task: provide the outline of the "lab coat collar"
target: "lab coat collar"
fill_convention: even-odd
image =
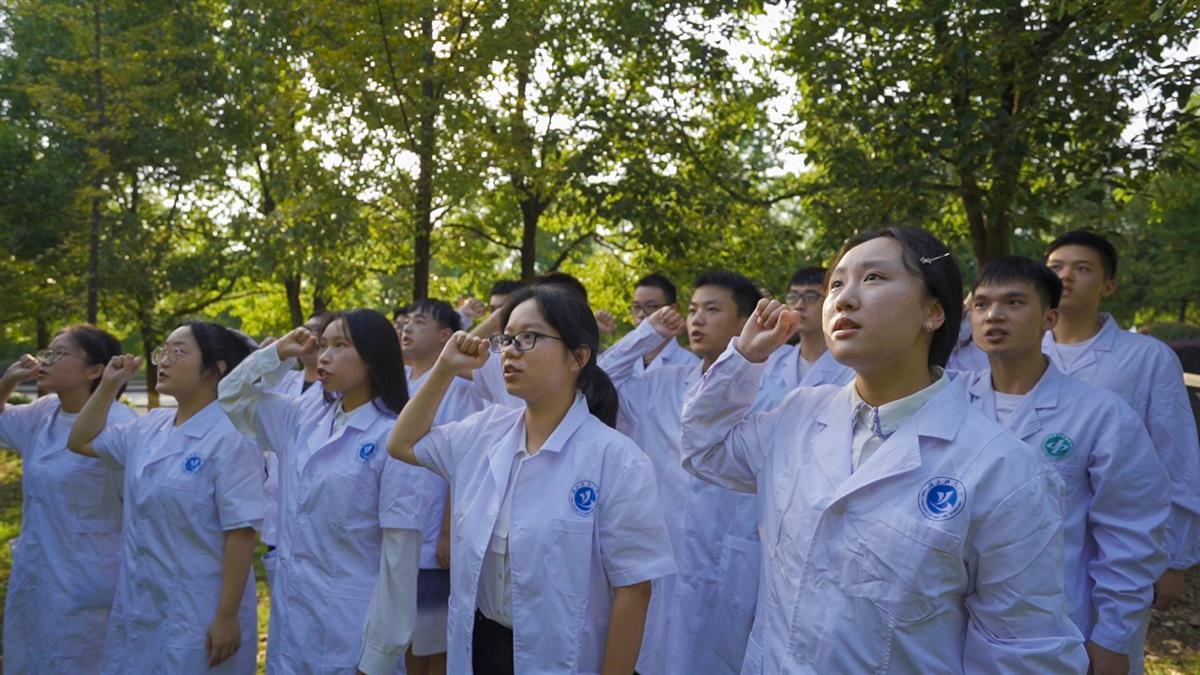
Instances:
[[[1037,411],[1055,408],[1058,404],[1065,376],[1053,363],[1049,363],[1046,370],[1033,388],[1013,413],[1010,423],[1012,429],[1018,437],[1025,438],[1041,429],[1040,417]],[[997,420],[996,400],[990,369],[979,373],[971,380],[968,390],[971,399],[980,401],[983,406],[983,411],[989,419]]]
[[[210,431],[225,414],[215,399],[177,428],[183,434],[192,438],[200,438]]]
[[[517,422],[498,444],[498,451],[490,454],[489,461],[490,472],[501,494],[506,489],[513,462],[518,455],[526,450],[525,417],[523,408],[521,414],[517,416]],[[567,413],[540,449],[538,454],[545,452],[561,452],[570,438],[584,423],[590,415],[586,398],[577,391],[573,402]]]
[[[1101,313],[1101,327],[1099,331],[1094,337],[1089,349],[1071,364],[1071,369],[1064,374],[1068,375],[1096,362],[1098,357],[1095,352],[1111,352],[1117,337],[1117,333],[1121,330],[1111,315],[1106,313]],[[1052,331],[1047,331],[1043,341],[1043,347],[1046,352],[1053,352],[1053,356],[1059,356],[1058,361],[1062,362],[1057,342]]]

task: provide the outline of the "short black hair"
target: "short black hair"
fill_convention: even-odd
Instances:
[[[489,295],[508,295],[520,289],[525,285],[522,281],[515,280],[502,279],[494,281],[491,287]]]
[[[1045,309],[1056,309],[1059,305],[1062,293],[1062,283],[1058,276],[1043,263],[1021,256],[1003,256],[987,262],[980,271],[972,288],[972,293],[981,286],[1018,282],[1032,284]]]
[[[700,274],[696,279],[693,285],[693,289],[708,285],[726,288],[732,293],[740,317],[749,317],[763,296],[752,281],[743,275],[725,270],[712,270]]]
[[[825,268],[813,266],[799,268],[792,276],[789,282],[789,286],[802,285],[822,285],[827,272]]]
[[[405,305],[403,306],[399,306],[395,308],[392,313],[392,321],[394,321],[401,316],[409,316],[409,306]],[[327,320],[326,325],[330,322]]]
[[[1070,245],[1077,245],[1086,247],[1095,251],[1100,255],[1106,278],[1115,280],[1118,267],[1118,255],[1114,246],[1107,238],[1094,232],[1086,230],[1074,230],[1065,233],[1056,238],[1046,249],[1045,260],[1057,249]]]
[[[891,238],[901,246],[903,264],[908,271],[923,282],[926,294],[939,301],[944,313],[944,323],[933,332],[927,364],[944,368],[956,344],[963,313],[963,284],[961,272],[948,247],[933,235],[923,230],[910,227],[892,226],[860,233],[846,241],[835,258],[833,269],[849,251],[862,244],[877,238]]]
[[[636,282],[635,289],[639,287],[650,287],[662,290],[666,298],[667,305],[675,305],[677,302],[677,290],[675,286],[668,278],[661,274],[653,273],[643,277]]]
[[[575,277],[569,274],[559,271],[552,271],[546,273],[534,280],[533,285],[537,286],[546,285],[555,285],[563,287],[578,293],[586,302],[588,299],[588,293],[586,287]]]
[[[453,331],[461,330],[461,317],[448,302],[438,299],[426,298],[412,303],[408,308],[408,315],[423,315],[435,320],[440,328],[447,328]]]

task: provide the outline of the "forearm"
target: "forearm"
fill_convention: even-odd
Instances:
[[[634,672],[640,651],[646,616],[651,596],[651,582],[647,581],[633,585],[615,588],[614,592],[601,675],[628,675]]]
[[[225,534],[221,590],[216,615],[228,618],[236,618],[250,573],[254,551],[255,533],[253,528],[247,527],[228,531]]]
[[[99,386],[92,394],[76,418],[68,438],[68,448],[72,451],[85,456],[95,457],[96,453],[92,446],[92,442],[103,430],[107,420],[109,412],[119,390],[119,384],[106,380],[102,380]]]
[[[429,374],[426,382],[403,408],[389,436],[387,444],[389,453],[392,457],[414,465],[419,465],[414,453],[414,446],[432,427],[438,409],[455,375],[435,365]]]
[[[6,408],[8,400],[14,393],[20,383],[19,378],[7,375],[0,378],[0,413]]]

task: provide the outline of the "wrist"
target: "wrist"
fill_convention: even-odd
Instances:
[[[238,608],[226,609],[218,608],[213,620],[224,622],[234,622],[238,621]]]
[[[747,361],[756,364],[765,362],[770,354],[760,354],[754,350],[748,349],[744,346],[740,339],[735,338],[734,347],[735,351]]]

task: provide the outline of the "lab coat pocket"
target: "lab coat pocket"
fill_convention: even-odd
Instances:
[[[555,589],[563,595],[574,597],[586,596],[592,556],[592,540],[595,523],[591,520],[553,519],[550,524],[550,532],[542,535],[548,540],[544,550],[540,552],[546,573]]]
[[[80,467],[70,467],[79,483],[72,488],[64,490],[62,497],[70,513],[72,531],[79,533],[98,534],[120,531],[120,505],[118,498],[119,475],[112,471],[92,466]]]
[[[77,610],[90,609],[103,609],[111,607],[114,597],[119,564],[118,555],[100,556],[88,553],[76,553],[74,557],[77,564],[69,577],[69,595],[72,608]]]
[[[373,578],[360,583],[330,583],[328,593],[328,602],[324,607],[319,629],[321,634],[321,665],[337,669],[355,669],[360,654],[364,626],[375,580]]]
[[[350,471],[333,473],[327,479],[333,517],[336,525],[349,532],[355,532],[379,526],[379,475],[365,462]]]
[[[934,614],[938,608],[939,599],[965,584],[966,574],[962,559],[962,539],[953,533],[938,529],[898,512],[885,512],[877,515],[877,519],[865,528],[865,540],[859,553],[861,561],[859,580],[852,590],[854,594],[866,597],[900,624],[916,623]]]

